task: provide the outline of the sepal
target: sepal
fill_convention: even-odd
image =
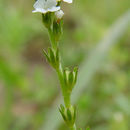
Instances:
[[[43,52],[47,60],[55,69],[59,68],[60,60],[59,55],[59,51],[57,48],[56,51],[54,49],[50,48],[48,48],[48,53],[43,50]]]
[[[47,12],[49,13],[42,14],[42,21],[46,28],[51,28],[52,23],[54,18],[54,13],[52,12]]]
[[[63,33],[63,19],[55,19],[53,22],[53,30],[52,28],[53,32],[53,36],[55,41],[58,42],[59,41],[61,36]]]
[[[76,117],[76,107],[72,106],[72,104],[69,108],[65,108],[61,103],[59,110],[63,118],[67,125],[71,127],[72,126],[74,125]]]
[[[64,80],[65,86],[69,89],[70,89],[71,92],[74,87],[76,83],[77,79],[78,68],[76,67],[71,71],[70,72],[69,68],[66,68],[64,71]]]

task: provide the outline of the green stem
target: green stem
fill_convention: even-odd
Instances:
[[[52,27],[48,28],[48,31],[51,43],[52,48],[56,50],[57,46],[58,42],[57,44],[56,41],[54,39],[53,33],[51,28]]]
[[[66,95],[66,94],[67,93],[63,94],[64,98],[64,102],[67,109],[68,108],[71,106],[70,98],[70,95]]]
[[[66,108],[69,108],[71,105],[71,98],[70,100],[71,93],[69,92],[67,92],[65,84],[64,85],[63,71],[61,63],[60,64],[58,68],[56,68],[56,71],[59,79],[62,92],[64,99],[64,103]],[[48,28],[48,30],[50,38],[52,48],[55,50],[57,49],[58,45],[57,41],[55,41],[55,39],[53,35],[53,33],[51,28],[52,27]],[[74,123],[73,127],[70,127],[70,130],[76,130],[76,126]]]
[[[70,128],[70,130],[76,130],[76,125],[74,123],[73,127]]]
[[[57,70],[56,68],[56,71],[58,75],[59,81],[60,79],[60,84],[62,92],[64,98],[64,102],[66,107],[69,108],[70,104],[71,106],[70,100],[70,96],[69,92],[68,95],[65,89],[64,83],[63,79],[64,81],[63,77],[63,73],[62,66],[61,64],[60,66]]]

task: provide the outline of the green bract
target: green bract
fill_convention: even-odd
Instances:
[[[78,69],[76,66],[73,70],[74,71],[70,71],[69,68],[66,68],[64,71],[64,79],[65,87],[69,88],[67,89],[70,90],[70,92],[71,92],[76,83],[77,79],[77,75]]]
[[[76,108],[71,105],[69,108],[64,107],[61,103],[59,110],[64,120],[67,124],[69,127],[73,127],[74,123],[75,123],[76,115]]]
[[[43,49],[43,52],[46,57],[48,61],[55,69],[59,68],[59,63],[60,65],[59,60],[59,51],[57,48],[56,52],[54,49],[50,48],[48,48],[48,53],[46,53]]]
[[[49,12],[45,14],[42,14],[42,18],[43,24],[44,24],[46,28],[51,28],[52,23],[54,18],[54,13],[50,12]]]
[[[54,40],[58,43],[63,32],[63,20],[57,21],[58,20],[54,20],[53,25],[53,32]]]

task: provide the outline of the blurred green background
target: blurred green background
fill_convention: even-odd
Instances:
[[[47,118],[52,116],[48,111],[56,101],[60,94],[59,83],[55,72],[46,61],[42,53],[42,48],[47,49],[50,45],[47,31],[42,24],[41,19],[41,14],[32,14],[34,0],[0,0],[0,130],[44,130],[44,125],[46,125]],[[89,125],[92,130],[130,130],[130,26],[128,26],[124,34],[117,40],[117,44],[112,46],[108,54],[104,59],[104,62],[100,65],[89,83],[83,88],[85,88],[83,92],[79,91],[79,97],[76,104],[77,105],[78,113],[77,121],[78,126],[84,128]],[[91,53],[106,34],[106,33],[113,23],[121,16],[129,10],[130,6],[130,0],[74,0],[73,4],[69,5],[65,3],[62,6],[65,13],[64,18],[64,34],[60,42],[60,47],[63,60],[64,66],[81,66],[84,61],[93,53]],[[67,130],[67,126],[63,123],[58,123],[56,130]],[[50,127],[55,122],[50,121]],[[56,111],[58,111],[58,104],[56,107]],[[87,73],[82,76],[86,77]],[[60,113],[57,117],[61,117]],[[78,79],[83,78],[79,76]],[[96,66],[97,62],[93,65]]]

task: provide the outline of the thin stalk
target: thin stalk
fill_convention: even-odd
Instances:
[[[70,94],[66,95],[64,88],[65,89],[63,78],[62,75],[63,71],[62,73],[62,66],[60,65],[61,66],[57,69],[56,70],[60,83],[61,88],[64,99],[65,106],[68,108],[71,104],[70,101]]]
[[[47,29],[49,30],[48,31],[51,43],[52,48],[56,50],[57,46],[58,43],[54,40],[54,39],[51,27]]]
[[[68,108],[71,106],[71,99],[70,96],[71,98],[71,93],[66,91],[68,91],[66,88],[64,81],[63,75],[63,71],[62,66],[60,61],[60,64],[58,68],[55,68],[56,71],[60,82],[61,90],[63,95],[65,107]],[[56,51],[56,50],[58,47],[58,43],[55,39],[51,28],[50,26],[48,29],[48,31],[51,43],[52,48]],[[76,126],[74,123],[73,127],[70,128],[70,130],[76,130]]]
[[[74,123],[73,127],[70,128],[70,130],[76,130],[76,125]]]
[[[63,97],[64,95],[64,101],[66,108],[69,108],[71,106],[70,95],[68,95],[68,96],[64,94]]]

